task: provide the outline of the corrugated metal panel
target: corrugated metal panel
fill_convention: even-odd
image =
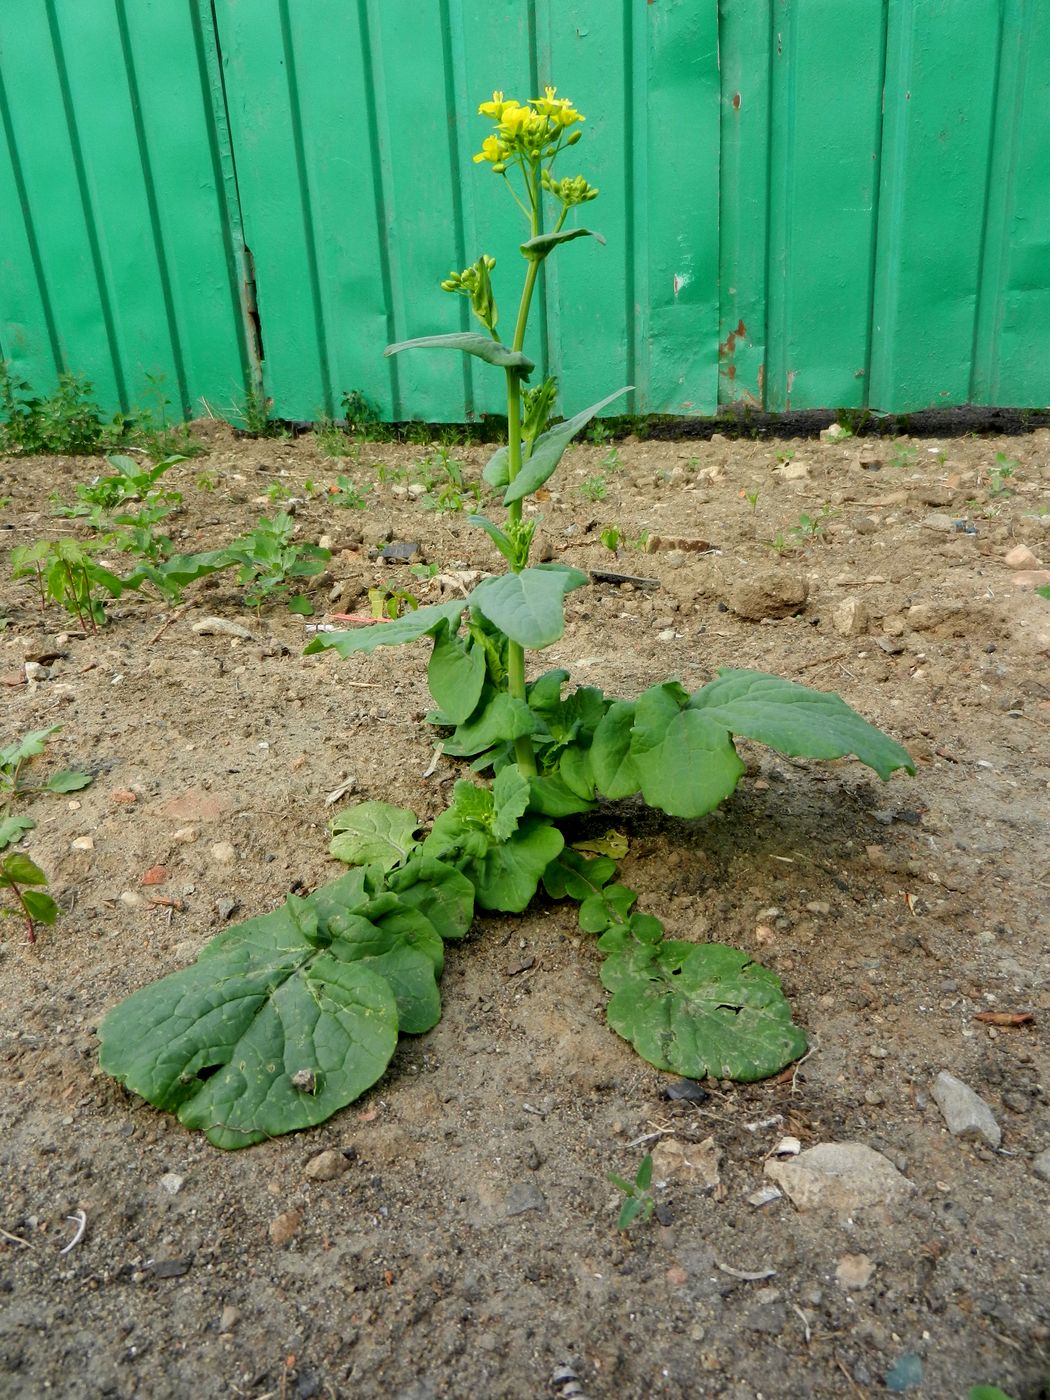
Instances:
[[[336,411],[341,393],[356,388],[379,400],[387,416],[456,420],[504,407],[503,376],[437,356],[404,356],[383,365],[378,356],[385,341],[465,327],[466,303],[440,294],[439,280],[486,250],[497,257],[497,293],[505,320],[512,319],[525,263],[516,250],[524,235],[520,216],[496,177],[469,161],[488,128],[475,109],[495,87],[524,99],[554,81],[589,116],[578,164],[602,190],[602,199],[586,211],[609,242],[565,247],[550,262],[527,350],[559,376],[566,404],[592,402],[620,382],[636,382],[638,408],[711,413],[716,404],[718,103],[716,7],[670,0],[654,6],[627,4],[618,18],[607,0],[546,3],[391,0],[311,0],[218,0],[217,12],[247,242],[254,258],[264,339],[266,387],[283,414],[307,418]],[[690,140],[668,138],[688,121]]]
[[[224,195],[205,50],[211,36],[209,4],[172,5],[166,0],[27,0],[0,13],[0,113],[6,138],[0,147],[0,248],[2,287],[0,342],[20,375],[43,388],[64,368],[89,375],[106,407],[128,409],[149,399],[153,383],[181,413],[196,407],[202,394],[221,402],[243,397],[245,355],[236,287],[232,222]]]
[[[562,380],[563,402],[573,408],[630,381],[634,412],[711,413],[720,400],[770,408],[861,407],[900,411],[965,402],[1035,405],[1050,403],[1050,7],[1038,0],[604,0],[160,0],[24,0],[0,10],[0,346],[26,377],[45,385],[62,366],[90,374],[109,407],[141,400],[147,375],[163,375],[166,393],[190,409],[201,394],[223,407],[242,393],[252,327],[241,298],[241,224],[254,265],[267,390],[282,417],[338,413],[343,392],[362,390],[391,418],[467,419],[503,408],[502,376],[449,355],[380,356],[388,340],[466,327],[466,303],[439,293],[439,279],[485,250],[495,254],[504,323],[512,319],[521,273],[519,216],[489,170],[469,161],[486,129],[475,107],[495,86],[522,98],[555,80],[589,116],[578,164],[603,191],[587,212],[609,243],[571,243],[548,261],[527,350]]]

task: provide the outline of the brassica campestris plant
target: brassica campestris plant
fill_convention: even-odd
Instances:
[[[416,815],[380,802],[366,802],[336,818],[331,851],[354,869],[333,884],[217,936],[190,968],[138,992],[109,1014],[101,1028],[103,1068],[222,1147],[235,1147],[320,1121],[367,1089],[384,1071],[401,1032],[421,1033],[437,1023],[444,941],[463,937],[476,909],[523,912],[541,884],[550,897],[578,900],[581,928],[597,935],[610,1024],[652,1064],[680,1075],[755,1080],[777,1073],[807,1048],[775,976],[735,948],[666,938],[659,918],[635,910],[635,893],[616,881],[615,855],[566,846],[563,819],[633,795],[675,817],[699,818],[731,795],[745,770],[733,736],[762,741],[789,755],[831,759],[853,754],[885,779],[898,768],[914,771],[908,753],[836,697],[750,670],[726,670],[697,691],[663,679],[633,699],[610,697],[590,685],[568,690],[565,670],[534,671],[529,660],[563,636],[565,597],[589,582],[586,573],[565,564],[529,562],[534,529],[522,506],[553,474],[571,440],[628,386],[557,422],[555,381],[531,382],[536,367],[523,348],[539,270],[568,243],[605,241],[575,219],[599,194],[582,174],[562,174],[565,159],[580,141],[584,116],[549,86],[543,96],[522,103],[495,92],[479,109],[492,125],[475,157],[509,192],[524,217],[523,279],[509,339],[500,338],[493,258],[485,253],[441,283],[446,292],[466,297],[481,330],[408,340],[387,347],[387,355],[430,350],[470,354],[505,376],[508,440],[486,464],[484,479],[502,497],[503,517],[470,516],[503,556],[505,572],[481,581],[467,599],[417,608],[373,628],[318,635],[306,651],[333,648],[341,657],[424,640],[430,643],[428,679],[445,754],[469,762],[471,776],[455,783],[453,801],[421,839]]]

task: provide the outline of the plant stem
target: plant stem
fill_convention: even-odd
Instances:
[[[17,885],[12,882],[9,887],[20,905],[27,924],[27,942],[31,944],[35,943],[35,929],[33,920],[31,914]]]
[[[514,369],[506,371],[508,412],[508,478],[512,482],[521,470],[521,379]],[[520,300],[512,347],[515,351],[521,351],[524,341],[532,298],[540,266],[540,258],[530,258]],[[526,695],[524,648],[518,643],[508,640],[508,690],[511,696],[524,702]],[[514,747],[517,766],[524,777],[536,776],[537,771],[534,750],[528,735],[515,739]],[[539,231],[539,214],[538,165],[533,165],[526,177],[530,206],[531,237],[536,237]],[[511,527],[521,524],[522,502],[518,500],[508,505],[508,521]],[[528,561],[524,560],[513,570],[519,573]]]

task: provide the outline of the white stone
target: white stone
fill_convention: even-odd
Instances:
[[[943,1116],[951,1135],[969,1140],[982,1140],[997,1149],[1001,1141],[1001,1130],[989,1106],[967,1085],[946,1071],[942,1071],[935,1080],[932,1089],[932,1096]]]

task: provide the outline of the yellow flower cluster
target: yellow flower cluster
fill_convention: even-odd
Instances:
[[[586,119],[572,105],[570,99],[557,97],[555,87],[547,86],[543,97],[521,104],[516,99],[505,99],[502,91],[493,92],[492,101],[480,103],[479,115],[490,117],[496,124],[496,132],[485,139],[480,151],[473,156],[475,163],[489,162],[502,173],[506,163],[520,157],[533,161],[556,150],[568,128]],[[581,133],[575,132],[570,134],[565,144],[574,144]]]
[[[578,176],[555,180],[545,168],[541,175],[542,187],[568,208],[593,200],[600,193],[597,187],[590,186],[584,177]]]

